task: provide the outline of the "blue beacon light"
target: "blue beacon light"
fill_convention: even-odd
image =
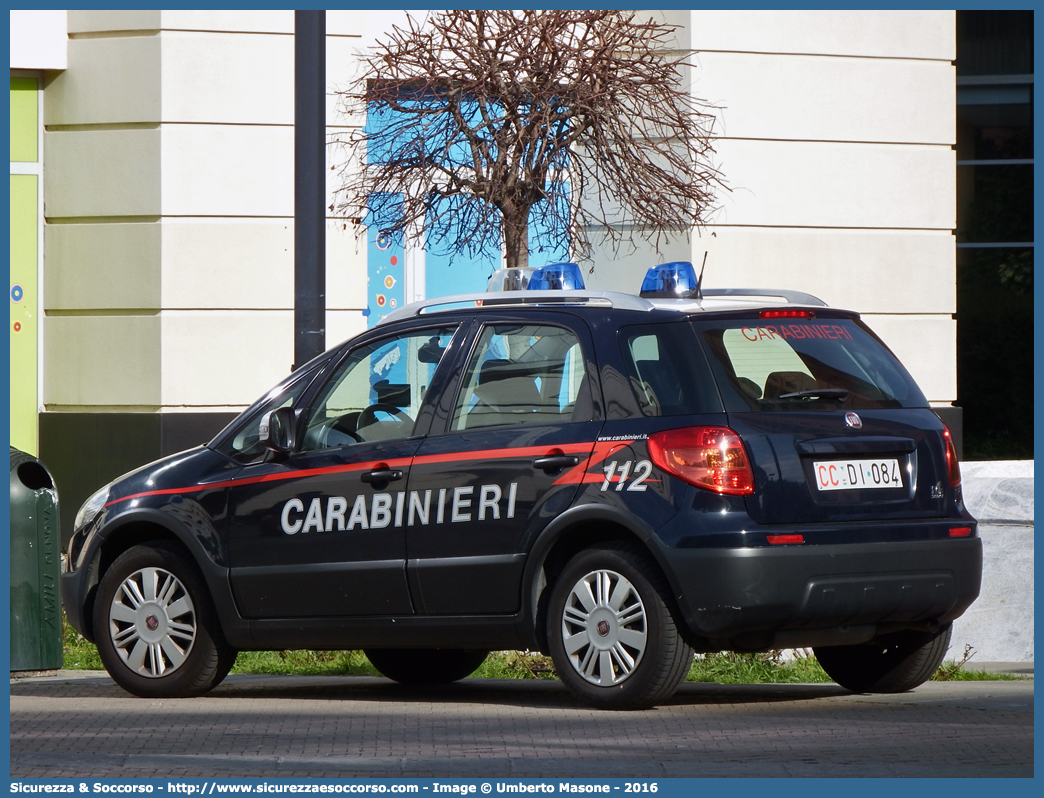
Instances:
[[[528,290],[584,290],[585,286],[579,266],[574,263],[566,262],[546,265],[536,269],[530,277],[528,284]]]
[[[647,298],[698,298],[698,281],[692,262],[670,262],[651,267],[647,272],[641,287],[640,296]]]

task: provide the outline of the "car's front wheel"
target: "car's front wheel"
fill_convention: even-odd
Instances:
[[[641,709],[650,707],[671,696],[690,668],[694,653],[682,639],[664,598],[667,594],[665,581],[642,548],[636,544],[620,543],[588,549],[577,554],[567,565],[553,586],[548,615],[548,641],[557,674],[569,690],[586,704],[605,709]]]
[[[910,690],[926,682],[941,664],[950,644],[952,626],[947,626],[945,630],[935,634],[913,631],[903,631],[881,636],[868,644],[848,646],[818,647],[813,651],[825,672],[841,686],[854,692],[898,693]]]
[[[375,668],[386,677],[403,684],[414,685],[433,685],[450,683],[467,677],[483,663],[490,652],[483,650],[457,649],[366,649],[364,653]]]
[[[137,546],[123,553],[104,574],[99,584],[94,607],[94,629],[100,658],[114,681],[129,692],[142,697],[188,697],[202,694],[216,686],[227,674],[235,660],[235,651],[224,640],[204,582],[196,567],[181,550],[170,543],[161,542]]]

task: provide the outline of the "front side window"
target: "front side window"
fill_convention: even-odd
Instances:
[[[456,328],[424,329],[366,344],[352,351],[339,366],[308,411],[300,451],[312,451],[380,440],[410,436],[436,369]]]
[[[917,407],[926,407],[928,403],[904,367],[859,321],[845,318],[795,318],[774,320],[757,319],[696,322],[695,326],[708,346],[728,410],[737,412]]]
[[[594,412],[586,379],[583,352],[576,334],[564,328],[542,325],[496,325],[484,327],[467,368],[450,427],[457,430],[530,423],[557,423],[591,420]]]

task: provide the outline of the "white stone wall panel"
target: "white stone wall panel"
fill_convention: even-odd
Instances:
[[[210,125],[164,125],[162,135],[161,170],[163,175],[162,190],[162,213],[169,216],[227,216],[294,217],[294,136],[292,127],[274,127],[214,124]]]
[[[954,238],[950,231],[721,227],[711,227],[700,236],[693,236],[691,255],[681,258],[700,265],[705,251],[708,255],[705,280],[708,287],[792,288],[813,294],[830,305],[866,313],[954,313],[956,309],[956,285],[953,264]]]
[[[166,309],[241,309],[246,310],[293,309],[293,219],[233,218],[166,218],[163,222],[162,245],[162,303]]]
[[[366,305],[367,273],[366,249],[368,244],[365,239],[356,239],[353,224],[333,221],[326,226],[326,277],[327,285],[326,304],[328,311],[337,310],[352,310],[358,314]]]
[[[258,10],[254,9],[228,10],[207,10],[178,9],[160,11],[161,20],[160,26],[166,30],[242,32],[276,34],[292,34],[294,30],[294,12],[290,10]]]
[[[161,405],[174,410],[190,407],[218,410],[233,409],[251,404],[291,371],[293,360],[293,312],[280,310],[259,312],[190,310],[186,311],[167,310],[161,314],[162,352],[158,359],[162,372]]]
[[[734,140],[718,141],[718,161],[727,178],[731,193],[719,193],[721,209],[710,218],[712,224],[787,227],[897,228],[902,229],[953,229],[956,223],[955,153],[949,147],[931,146]]]
[[[326,343],[328,348],[338,345],[345,341],[366,331],[367,327],[367,321],[358,310],[345,311],[328,309],[327,316],[327,328]]]
[[[337,10],[326,10],[326,32],[328,37],[337,36],[346,36],[356,38],[361,37],[365,28],[368,11],[352,9],[341,9]],[[328,39],[327,45],[328,51],[332,43]]]
[[[954,67],[950,62],[934,61],[722,53],[697,53],[692,91],[695,96],[719,106],[717,134],[724,137],[793,140],[953,144],[955,137],[956,80]]]
[[[253,34],[163,32],[160,37],[162,44],[162,122],[183,122],[272,125],[293,125],[294,119],[294,37]]]
[[[956,29],[954,11],[908,10],[767,10],[695,10],[691,16],[691,46],[697,50],[760,53],[816,54],[884,58],[910,58],[952,61],[955,57]]]
[[[366,121],[362,115],[348,116],[342,113],[341,102],[337,92],[346,91],[362,70],[360,55],[362,44],[359,35],[348,37],[327,36],[327,96],[326,119],[327,125],[333,127],[359,127]]]

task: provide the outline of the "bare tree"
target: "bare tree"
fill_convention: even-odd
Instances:
[[[540,223],[577,258],[589,255],[593,230],[616,245],[637,235],[659,245],[670,236],[704,225],[715,187],[724,183],[710,163],[713,108],[689,94],[681,72],[692,64],[668,50],[674,26],[639,20],[629,11],[449,11],[436,13],[422,25],[411,18],[404,28],[394,27],[365,61],[361,79],[340,94],[344,111],[366,115],[366,126],[343,139],[349,157],[338,167],[341,184],[333,209],[348,218],[367,218],[381,230],[407,235],[424,225],[430,242],[451,234],[451,252],[499,252],[502,237],[508,267],[527,266],[530,211],[539,204]]]

